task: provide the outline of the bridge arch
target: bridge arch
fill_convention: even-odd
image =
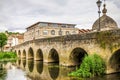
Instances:
[[[49,52],[48,58],[48,62],[54,62],[52,63],[56,62],[54,63],[59,63],[59,57],[58,53],[56,49],[52,48]]]
[[[116,71],[120,71],[120,49],[116,50],[110,58],[109,61],[110,67]]]
[[[26,59],[26,52],[24,48],[22,55],[22,58],[25,59]]]
[[[34,52],[32,47],[30,47],[28,51],[28,59],[34,59]]]
[[[18,50],[18,57],[21,58],[21,52],[22,51]]]
[[[87,56],[87,52],[83,49],[79,47],[75,48],[74,48],[70,54],[69,59],[71,66],[80,65],[82,61],[85,56],[86,54]]]
[[[41,60],[42,62],[43,58],[43,53],[41,49],[38,49],[36,53],[36,60]]]

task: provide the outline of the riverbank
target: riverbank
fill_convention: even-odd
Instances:
[[[0,52],[0,61],[13,61],[17,59],[17,55],[13,52]]]

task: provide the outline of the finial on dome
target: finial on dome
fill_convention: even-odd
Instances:
[[[104,7],[102,11],[103,15],[106,15],[107,11],[106,7],[105,0],[104,0],[104,4],[103,7]]]

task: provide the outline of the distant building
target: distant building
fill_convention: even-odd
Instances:
[[[78,34],[79,33],[79,29],[74,27],[77,25],[75,24],[71,24],[59,23],[45,22],[38,22],[34,24],[29,27],[25,28],[28,30],[24,33],[24,41],[27,41],[35,39],[45,38],[59,36],[65,35]]]
[[[14,34],[14,33],[9,35],[7,32],[6,34],[8,37],[7,43],[4,47],[5,52],[6,51],[10,51],[13,45],[14,46],[20,44],[24,42],[24,39],[23,34],[19,34],[18,32],[18,34]]]

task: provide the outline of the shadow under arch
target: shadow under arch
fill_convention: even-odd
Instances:
[[[24,48],[23,53],[23,58],[26,59],[26,52]]]
[[[49,53],[48,58],[48,62],[51,63],[59,63],[59,55],[57,51],[55,50],[57,49],[52,48]]]
[[[30,47],[28,51],[28,59],[34,59],[34,53],[32,48]]]
[[[21,51],[19,49],[18,53],[18,57],[21,58]]]
[[[44,61],[43,60],[43,53],[41,49],[38,49],[36,55],[36,60]]]
[[[81,64],[83,59],[85,56],[86,54],[87,56],[87,52],[83,49],[79,47],[75,48],[74,48],[70,54],[69,58],[71,65],[69,66],[73,66],[80,65]]]
[[[116,72],[120,71],[120,49],[116,50],[110,58],[108,64],[109,62],[110,67],[113,68]]]

